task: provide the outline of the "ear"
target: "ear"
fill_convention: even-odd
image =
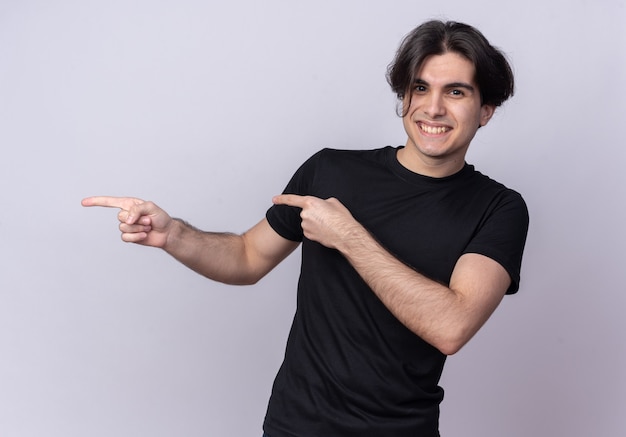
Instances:
[[[481,127],[486,125],[492,117],[495,112],[496,107],[493,105],[489,105],[485,104],[481,106],[480,115],[480,125]]]

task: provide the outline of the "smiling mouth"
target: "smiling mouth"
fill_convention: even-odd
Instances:
[[[429,126],[422,123],[418,123],[420,130],[428,134],[442,134],[447,132],[452,129],[448,128],[450,127],[440,126]]]

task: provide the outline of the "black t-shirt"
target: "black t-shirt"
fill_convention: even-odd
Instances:
[[[355,436],[438,437],[439,404],[444,392],[438,385],[445,359],[443,354],[411,332],[392,315],[340,253],[303,237],[299,209],[282,205],[270,207],[266,216],[273,229],[284,238],[302,242],[302,267],[298,287],[297,308],[287,345],[284,361],[275,380],[264,427],[271,437],[342,437]],[[395,147],[366,151],[344,151],[324,149],[305,162],[292,178],[284,192],[325,198],[334,197],[344,204],[356,219],[388,250],[401,260],[429,278],[448,285],[456,261],[465,253],[479,253],[494,259],[506,269],[511,278],[510,295],[518,290],[521,261],[528,225],[528,211],[520,195],[483,175],[467,164],[456,174],[443,178],[431,178],[411,172],[398,162]]]

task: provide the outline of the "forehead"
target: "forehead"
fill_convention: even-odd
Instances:
[[[475,84],[475,68],[472,62],[460,54],[453,52],[447,52],[441,55],[432,55],[425,58],[420,67],[416,73],[416,80],[424,81],[432,85],[462,82]]]

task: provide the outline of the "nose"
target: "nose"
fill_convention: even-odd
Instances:
[[[425,103],[424,107],[424,111],[426,115],[432,118],[436,118],[445,115],[445,107],[442,94],[440,93],[431,92],[427,97]]]

